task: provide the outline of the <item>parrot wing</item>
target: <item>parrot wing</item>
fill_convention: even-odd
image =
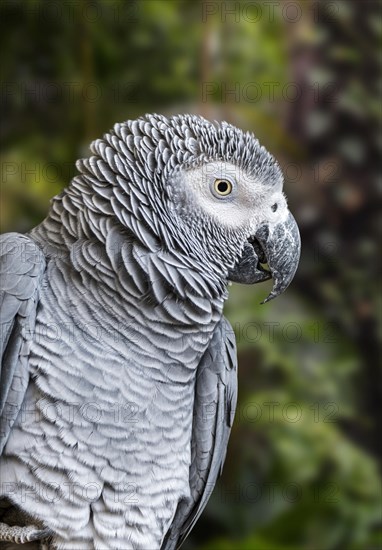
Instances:
[[[191,447],[191,463],[189,476],[191,493],[191,499],[179,503],[171,525],[162,544],[161,550],[172,550],[180,547],[200,516],[208,501],[216,482],[222,471],[229,437],[235,413],[237,398],[237,363],[235,335],[228,321],[224,317],[216,327],[211,341],[198,366],[195,393],[194,412]]]
[[[17,233],[8,233],[0,236],[0,455],[3,450],[13,424],[21,407],[28,383],[29,377],[27,362],[29,347],[29,341],[33,338],[38,300],[42,277],[45,269],[45,259],[42,252],[31,238]]]

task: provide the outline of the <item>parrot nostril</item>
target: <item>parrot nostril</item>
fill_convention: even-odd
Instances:
[[[277,203],[276,203],[272,205],[271,208],[272,211],[275,212],[277,211],[278,205]]]

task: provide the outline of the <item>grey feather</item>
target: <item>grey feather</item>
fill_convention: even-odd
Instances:
[[[0,314],[0,358],[1,362],[0,379],[0,455],[6,442],[13,424],[21,406],[28,382],[29,376],[27,361],[28,356],[29,344],[34,335],[35,318],[41,282],[45,266],[45,262],[43,254],[34,241],[28,237],[14,233],[0,236],[0,271],[1,291]]]
[[[203,511],[214,488],[216,481],[221,474],[226,454],[226,450],[236,408],[237,398],[237,362],[235,336],[229,322],[223,318],[216,327],[211,341],[197,368],[197,376],[195,390],[194,411],[191,446],[192,452],[192,459],[190,469],[190,478],[191,498],[180,502],[177,509],[170,528],[160,550],[173,550],[182,544]]]

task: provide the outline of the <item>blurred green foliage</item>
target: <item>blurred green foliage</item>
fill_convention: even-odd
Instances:
[[[253,289],[233,285],[226,312],[236,332],[239,351],[239,404],[224,472],[205,512],[184,548],[211,550],[369,550],[381,547],[380,408],[380,365],[377,343],[378,264],[377,257],[376,191],[381,144],[380,63],[378,44],[382,28],[379,2],[348,1],[254,2],[244,1],[147,0],[139,1],[105,0],[58,2],[2,0],[0,44],[4,55],[1,70],[2,123],[0,129],[2,173],[1,231],[26,231],[44,217],[51,197],[66,185],[75,173],[74,160],[87,154],[87,145],[117,122],[148,112],[192,112],[227,121],[255,132],[260,141],[276,155],[284,169],[289,203],[301,228],[303,251],[297,277],[285,296],[264,306],[257,305],[266,295],[266,284]]]

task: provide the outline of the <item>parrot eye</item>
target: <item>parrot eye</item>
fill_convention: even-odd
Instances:
[[[225,196],[229,195],[232,191],[232,185],[230,181],[223,179],[216,179],[214,182],[214,190],[216,194],[221,196]]]

